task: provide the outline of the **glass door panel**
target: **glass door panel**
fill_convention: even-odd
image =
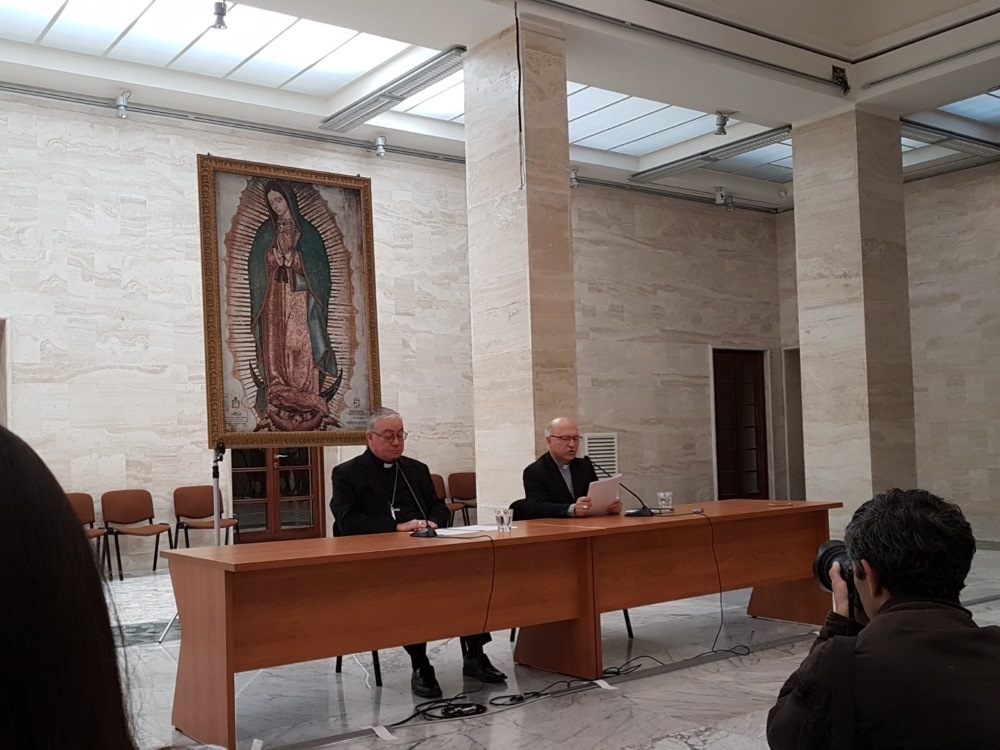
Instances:
[[[324,525],[322,506],[322,469],[320,448],[284,447],[264,449],[232,449],[232,483],[235,516],[240,520],[242,542],[254,542],[322,536]]]

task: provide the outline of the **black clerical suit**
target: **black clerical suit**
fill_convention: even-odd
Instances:
[[[385,464],[368,449],[360,456],[335,466],[332,473],[332,497],[330,505],[335,521],[335,535],[351,535],[396,532],[396,525],[407,521],[428,519],[441,527],[447,527],[452,516],[443,502],[436,495],[428,465],[402,455],[395,463]],[[479,634],[460,638],[464,658],[481,654],[483,644],[490,640],[489,634]],[[429,663],[426,654],[426,643],[405,646],[415,669]],[[428,588],[438,585],[438,581],[428,581]]]
[[[523,481],[527,518],[544,518],[567,517],[570,506],[579,498],[587,496],[591,482],[598,480],[595,470],[588,458],[574,458],[569,465],[573,489],[571,493],[556,462],[548,452],[523,470]]]

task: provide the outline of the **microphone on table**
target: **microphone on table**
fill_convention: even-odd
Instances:
[[[422,506],[418,497],[398,463],[395,463],[397,473],[402,477],[413,497],[421,514],[427,525],[425,529],[414,531],[410,533],[410,537],[417,537],[424,538],[437,537],[438,535],[435,529],[431,527],[429,519]]]
[[[623,483],[619,482],[619,486],[625,490],[639,501],[642,507],[638,509],[625,512],[624,516],[633,517],[652,517],[656,515],[645,503],[642,498]],[[593,461],[589,455],[584,457],[590,464],[593,467],[600,470],[608,478],[614,476],[599,464]]]

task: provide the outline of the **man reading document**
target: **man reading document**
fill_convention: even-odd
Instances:
[[[590,484],[598,479],[594,468],[589,459],[577,457],[581,439],[578,425],[570,418],[560,417],[551,421],[544,432],[548,451],[524,469],[523,478],[527,518],[581,517],[593,514],[591,499],[587,496]],[[622,501],[617,499],[607,508],[607,514],[619,514],[622,510]]]

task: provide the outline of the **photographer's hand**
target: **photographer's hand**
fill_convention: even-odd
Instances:
[[[849,592],[848,585],[841,575],[841,567],[839,562],[834,562],[830,570],[830,576],[832,591],[832,610],[843,617],[849,617]]]

